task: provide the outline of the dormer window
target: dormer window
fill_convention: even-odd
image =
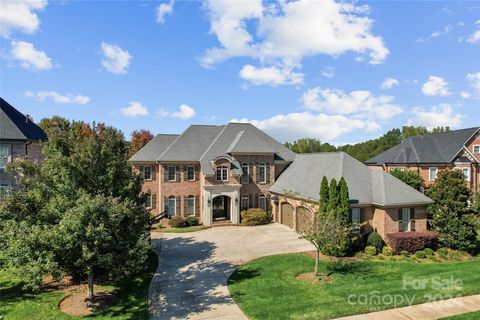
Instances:
[[[217,167],[216,168],[216,180],[219,181],[228,181],[228,168],[225,166],[219,166]]]

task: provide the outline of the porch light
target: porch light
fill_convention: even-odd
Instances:
[[[211,200],[209,197],[207,201],[208,206],[209,208],[211,204]]]
[[[237,196],[235,199],[235,204],[238,205],[238,201],[239,201]]]

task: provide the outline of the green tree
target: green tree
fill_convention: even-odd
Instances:
[[[120,276],[127,277],[133,275],[146,258],[148,245],[148,214],[143,208],[143,198],[140,194],[142,179],[134,173],[128,161],[128,155],[125,141],[122,133],[114,128],[99,124],[90,125],[82,122],[73,122],[55,118],[55,125],[48,125],[49,121],[44,121],[50,138],[44,145],[45,162],[41,167],[27,162],[20,162],[11,167],[14,174],[20,178],[24,188],[11,194],[0,206],[0,232],[4,237],[0,244],[5,260],[23,276],[28,286],[34,288],[40,286],[42,277],[50,274],[57,278],[63,275],[69,275],[85,281],[93,270],[91,280],[93,284],[93,275],[102,273],[116,278]],[[122,266],[110,266],[114,264],[129,266],[121,270]],[[103,263],[106,268],[99,268]],[[25,180],[25,172],[29,173]]]
[[[345,179],[342,176],[338,183],[339,197],[338,207],[337,211],[341,218],[342,224],[347,228],[350,224],[351,225],[350,202],[348,186]]]
[[[329,185],[329,191],[327,209],[328,212],[333,211],[337,211],[338,205],[339,207],[339,202],[340,200],[338,187],[337,182],[333,177]]]
[[[421,189],[425,184],[423,179],[417,172],[410,170],[403,170],[396,168],[398,169],[394,169],[389,172],[390,174],[408,185],[417,190],[421,190]]]
[[[320,187],[319,200],[319,209],[321,214],[324,215],[327,211],[329,195],[329,187],[328,180],[325,175],[322,179]]]
[[[439,172],[435,182],[427,192],[427,194],[435,203],[428,206],[427,211],[430,217],[433,217],[433,222],[435,230],[439,233],[439,241],[444,245],[453,249],[470,250],[474,248],[476,239],[476,233],[475,226],[464,217],[468,212],[471,193],[466,183],[465,178],[462,172],[458,170],[444,170]]]
[[[327,152],[332,152],[336,151],[336,147],[327,143],[322,143],[320,140],[311,138],[305,138],[297,140],[292,143],[286,142],[285,146],[297,153],[304,153]]]

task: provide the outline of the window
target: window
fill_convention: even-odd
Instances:
[[[434,167],[430,167],[429,170],[429,181],[435,181],[436,177],[437,177],[438,169],[439,168]]]
[[[228,168],[225,166],[218,166],[216,169],[216,180],[221,181],[228,181]]]
[[[9,195],[11,191],[11,187],[7,184],[0,184],[0,200],[4,199]]]
[[[193,166],[188,166],[187,169],[187,180],[190,181],[194,181],[195,179],[195,167]]]
[[[152,178],[152,167],[150,166],[145,166],[144,168],[143,166],[143,171],[145,181],[146,180],[151,180]]]
[[[147,194],[147,195],[145,199],[145,208],[147,209],[151,209],[152,207],[152,196],[151,194]]]
[[[167,212],[168,216],[175,216],[176,214],[176,201],[175,197],[172,196],[167,199]]]
[[[241,179],[241,183],[244,184],[248,184],[249,182],[249,165],[247,163],[243,163],[242,166],[242,170],[243,174]]]
[[[247,195],[242,195],[241,200],[241,210],[247,210],[249,207],[249,196]]]
[[[266,210],[266,200],[265,195],[262,194],[258,196],[258,207],[264,210],[265,212]]]
[[[351,218],[353,231],[358,232],[360,231],[361,217],[361,208],[352,208],[351,211]]]
[[[168,169],[168,180],[171,181],[176,181],[176,167],[174,166],[169,166]]]
[[[186,208],[187,206],[187,210],[186,214],[190,216],[194,216],[195,214],[195,197],[193,196],[188,196],[186,200],[187,201]]]
[[[10,145],[0,145],[0,169],[4,169],[5,168],[5,164],[11,161],[11,152]]]
[[[466,182],[467,181],[470,181],[470,168],[467,167],[459,169],[461,170],[465,177]]]
[[[473,153],[476,154],[480,154],[480,145],[474,145],[473,148]]]
[[[415,231],[415,221],[414,221],[412,213],[413,213],[413,209],[409,208],[403,208],[400,210],[399,223],[399,232]]]
[[[260,180],[256,182],[261,183],[266,183],[266,167],[264,163],[260,163],[258,167],[257,166],[258,174],[258,178]]]

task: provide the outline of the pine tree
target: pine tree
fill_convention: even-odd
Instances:
[[[339,193],[339,197],[338,214],[340,215],[342,223],[344,227],[348,227],[351,223],[350,208],[349,199],[349,195],[348,186],[344,178],[342,177],[339,181],[338,185]]]
[[[320,214],[325,214],[327,211],[328,202],[329,194],[329,190],[328,179],[324,176],[322,179],[320,187],[320,191],[319,196],[320,196],[319,203],[319,210]]]
[[[336,210],[339,204],[339,195],[337,183],[335,179],[333,178],[330,183],[329,190],[328,201],[327,208],[327,212],[336,212]]]

